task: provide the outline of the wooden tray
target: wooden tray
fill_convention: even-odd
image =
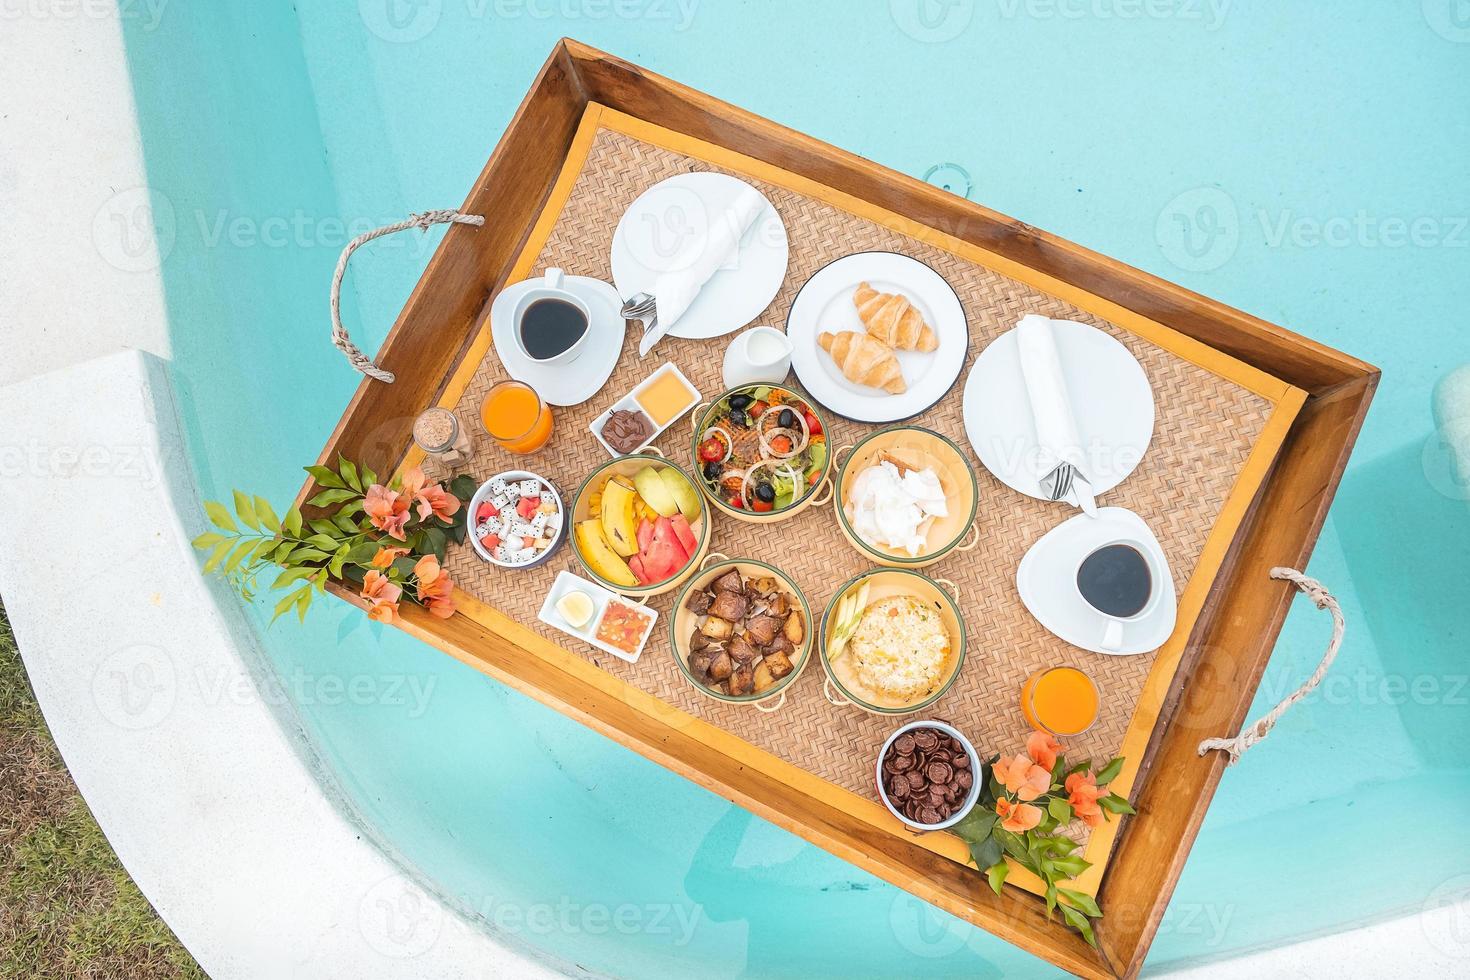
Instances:
[[[570,40],[553,52],[461,210],[491,216],[483,228],[452,226],[379,353],[378,363],[398,376],[393,385],[364,381],[321,456],[325,463],[340,453],[386,471],[412,461],[410,429],[416,413],[432,403],[453,406],[467,396],[486,362],[488,300],[504,285],[522,278],[558,247],[576,253],[557,225],[573,208],[575,186],[600,138],[633,140],[641,166],[699,165],[726,170],[851,216],[895,237],[1037,291],[1027,302],[1045,301],[1124,335],[1137,354],[1144,346],[1222,380],[1226,407],[1248,416],[1249,438],[1200,540],[1186,549],[1190,572],[1181,583],[1180,627],[1139,679],[1115,743],[1130,762],[1115,786],[1135,799],[1140,815],[1092,834],[1085,853],[1096,865],[1081,884],[1105,906],[1097,951],[1047,916],[1040,901],[1017,887],[993,896],[948,835],[910,836],[880,807],[810,758],[788,759],[757,745],[738,719],[696,708],[649,677],[622,676],[556,644],[492,605],[462,576],[461,615],[441,621],[405,604],[405,630],[852,862],[1073,972],[1092,976],[1133,975],[1139,970],[1224,764],[1195,752],[1201,738],[1235,731],[1242,721],[1294,591],[1265,577],[1271,565],[1304,565],[1376,384],[1375,368],[928,186],[812,140]],[[558,438],[569,428],[577,410],[561,410]],[[664,447],[685,464],[688,449],[675,440]],[[642,660],[667,662],[667,652],[651,646]],[[352,589],[333,587],[335,594],[356,603]]]

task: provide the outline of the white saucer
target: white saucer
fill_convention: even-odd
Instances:
[[[566,275],[564,286],[584,300],[592,314],[588,336],[579,355],[571,362],[550,366],[533,361],[521,349],[514,333],[513,315],[517,303],[526,290],[544,285],[540,276],[507,287],[493,300],[490,317],[494,349],[511,378],[529,384],[545,402],[554,406],[572,406],[587,400],[600,390],[615,368],[625,339],[626,323],[621,316],[622,300],[613,286],[591,277]]]
[[[1171,573],[1160,577],[1162,594],[1154,610],[1138,621],[1123,623],[1123,643],[1118,650],[1107,650],[1099,646],[1108,620],[1081,597],[1075,586],[1077,569],[1085,557],[1097,548],[1122,536],[1135,537],[1149,549],[1158,566],[1167,571],[1169,565],[1155,536],[1142,519],[1126,508],[1102,507],[1096,518],[1079,513],[1042,536],[1027,552],[1017,569],[1017,586],[1023,603],[1042,626],[1069,644],[1098,653],[1119,657],[1153,652],[1167,640],[1176,626],[1177,600]]]
[[[655,293],[654,284],[659,274],[670,270],[693,235],[701,239],[708,234],[711,223],[750,184],[725,174],[700,172],[677,175],[654,184],[634,201],[620,219],[612,242],[611,267],[617,290],[626,298],[640,292]],[[707,339],[735,331],[756,319],[775,297],[785,277],[789,250],[786,228],[770,200],[745,234],[735,260],[714,273],[668,335],[691,339]]]
[[[1088,476],[1095,497],[1117,486],[1137,467],[1151,440],[1155,417],[1154,397],[1142,366],[1120,341],[1102,330],[1076,321],[1052,320],[1054,336],[1084,453],[1088,461]],[[1048,499],[1039,486],[1037,437],[1020,364],[1016,334],[1014,328],[993,340],[978,357],[965,384],[962,411],[966,434],[980,461],[998,480],[1019,492],[1038,499]]]
[[[803,389],[818,403],[840,416],[859,422],[887,423],[915,417],[936,403],[951,389],[962,370],[968,347],[968,327],[964,310],[953,288],[939,273],[916,259],[894,252],[862,252],[843,257],[822,268],[804,284],[791,306],[786,333],[793,346],[792,365]],[[819,332],[864,331],[851,295],[864,280],[878,291],[905,295],[938,335],[938,347],[933,352],[895,351],[908,389],[900,395],[853,383],[844,376],[829,353],[818,345]]]

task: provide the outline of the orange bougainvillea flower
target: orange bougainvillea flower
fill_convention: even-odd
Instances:
[[[1002,829],[1015,833],[1023,833],[1038,826],[1042,818],[1042,812],[1039,807],[1024,803],[1013,803],[1004,797],[996,801],[996,810],[1001,820]]]
[[[1041,731],[1034,731],[1028,738],[1026,746],[1028,754],[1032,761],[1048,770],[1052,769],[1055,765],[1058,754],[1063,750],[1063,746],[1049,733]]]
[[[398,558],[409,553],[409,549],[388,546],[380,548],[371,561],[371,567],[378,569],[387,569]]]
[[[429,555],[419,559],[414,568],[414,572],[417,583],[416,593],[420,601],[432,614],[442,618],[448,618],[454,614],[455,607],[452,597],[453,584],[448,573],[443,570],[435,556]]]
[[[360,596],[370,602],[368,617],[375,621],[391,624],[397,622],[398,604],[403,589],[375,569],[367,572]]]
[[[1096,827],[1103,822],[1103,813],[1097,801],[1101,796],[1106,795],[1104,790],[1097,786],[1093,773],[1078,772],[1066,777],[1065,788],[1069,795],[1068,802],[1072,807],[1074,814],[1090,827]]]
[[[457,498],[445,491],[441,484],[427,485],[425,475],[420,467],[414,467],[405,473],[402,479],[400,492],[405,499],[413,502],[420,520],[428,519],[432,515],[447,522],[459,510],[461,503]]]
[[[1050,770],[1035,764],[1027,755],[1018,755],[1011,759],[1000,758],[994,765],[993,770],[995,775],[1004,785],[1007,791],[1014,794],[1023,802],[1035,799],[1048,790],[1051,782]]]
[[[409,517],[409,498],[378,484],[374,484],[367,491],[364,498],[364,510],[367,514],[373,527],[400,541],[406,540],[405,526]]]

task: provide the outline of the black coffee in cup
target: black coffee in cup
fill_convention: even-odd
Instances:
[[[1149,562],[1139,550],[1129,544],[1115,543],[1099,548],[1087,556],[1078,568],[1076,582],[1079,592],[1088,603],[1107,616],[1124,619],[1135,616],[1146,607],[1153,593],[1153,585]]]
[[[520,339],[527,354],[537,360],[548,360],[564,353],[580,340],[588,328],[588,321],[581,309],[571,303],[555,298],[542,298],[533,302],[525,309],[520,321]]]

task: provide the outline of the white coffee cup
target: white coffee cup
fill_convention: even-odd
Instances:
[[[1079,573],[1083,562],[1099,551],[1112,546],[1124,546],[1138,553],[1146,564],[1150,578],[1150,593],[1142,608],[1130,616],[1117,616],[1098,609],[1082,592],[1075,572],[1072,577],[1073,588],[1087,607],[1105,618],[1106,624],[1099,645],[1105,650],[1114,651],[1122,648],[1124,625],[1142,620],[1152,613],[1160,601],[1163,591],[1160,587],[1161,577],[1165,572],[1162,565],[1149,545],[1135,537],[1121,536],[1098,544],[1091,548],[1078,564]]]
[[[592,328],[591,315],[586,303],[575,293],[565,287],[565,275],[560,268],[548,267],[537,285],[523,293],[512,314],[513,335],[521,352],[535,363],[548,366],[568,363],[578,356]],[[522,332],[523,319],[527,310],[535,303],[544,300],[556,300],[566,303],[579,311],[586,322],[584,329],[576,341],[564,350],[549,357],[538,357],[527,349]]]

